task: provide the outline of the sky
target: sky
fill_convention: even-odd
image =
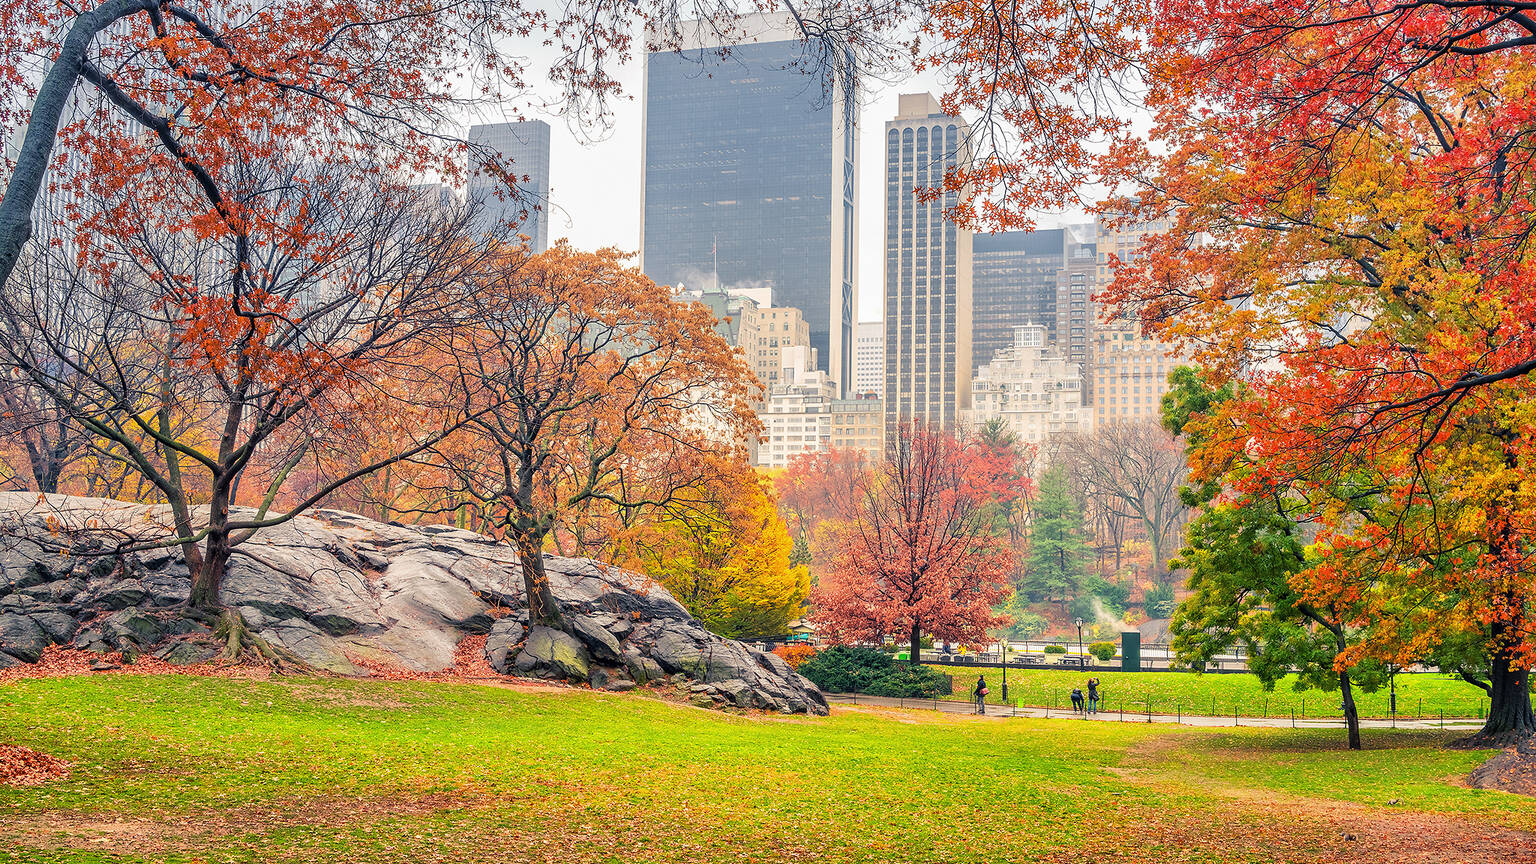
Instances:
[[[523,108],[526,118],[546,120],[551,125],[550,206],[550,242],[566,237],[575,247],[589,249],[611,246],[637,252],[640,245],[640,201],[642,182],[641,138],[643,62],[638,59],[622,68],[618,77],[624,88],[624,97],[614,102],[611,127],[601,133],[574,128],[562,117]],[[897,84],[868,80],[860,114],[858,149],[858,222],[857,316],[860,321],[879,320],[882,310],[884,123],[895,116],[899,93],[941,92],[932,77],[917,77]],[[474,122],[497,122],[502,119],[491,113]],[[1039,220],[1043,228],[1058,221],[1046,215]]]

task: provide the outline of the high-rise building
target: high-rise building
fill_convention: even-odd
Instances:
[[[866,396],[883,397],[884,386],[884,322],[859,322],[856,332],[854,383],[851,392],[856,396]]]
[[[809,328],[800,310],[790,307],[763,307],[748,293],[689,289],[684,295],[687,299],[705,304],[717,319],[716,329],[731,345],[741,349],[745,358],[763,387],[765,395],[781,380],[785,366],[815,368],[817,355],[809,343]]]
[[[834,400],[831,404],[831,429],[830,446],[835,449],[860,451],[872,463],[878,463],[884,457],[884,418],[881,400],[877,396]]]
[[[1069,229],[1064,231],[1063,263],[1056,275],[1056,286],[1054,342],[1065,360],[1084,364],[1088,359],[1090,335],[1093,328],[1092,307],[1091,299],[1097,283],[1096,245],[1088,231]]]
[[[969,160],[964,120],[943,114],[937,100],[927,93],[900,95],[897,117],[886,124],[885,303],[885,373],[884,402],[888,437],[896,424],[912,418],[943,426],[955,426],[969,404],[972,363],[972,234],[945,217],[945,211],[959,204],[959,192],[949,190],[935,200],[921,200],[913,190],[942,188],[945,172]]]
[[[1047,339],[1047,328],[1041,324],[1016,326],[1013,344],[997,354],[979,370],[972,384],[973,407],[968,416],[972,425],[979,426],[993,419],[1002,419],[1023,442],[1041,443],[1053,436],[1091,431],[1093,418],[1085,408],[1083,400],[1084,380],[1082,363],[1067,360]]]
[[[722,57],[722,38],[711,25],[684,24],[679,51],[649,53],[644,71],[642,269],[657,282],[702,287],[708,284],[724,287],[771,286],[773,306],[791,306],[803,312],[819,361],[840,387],[851,383],[856,261],[856,96],[845,76],[824,88],[822,78],[807,73],[807,45],[787,20],[757,15],[739,24],[746,38],[732,38],[728,53]]]
[[[1183,361],[1172,345],[1142,335],[1138,321],[1125,319],[1106,320],[1101,313],[1090,343],[1089,368],[1089,396],[1096,426],[1129,421],[1157,421],[1160,416],[1161,397],[1168,391],[1168,373]],[[1166,220],[1123,225],[1101,218],[1097,228],[1097,282],[1100,290],[1108,286],[1113,277],[1111,255],[1127,263],[1135,260],[1136,250],[1145,235],[1168,230],[1170,226]]]
[[[809,351],[793,349],[784,353],[786,364],[781,373],[780,382],[769,390],[766,406],[760,414],[764,429],[764,439],[757,449],[755,463],[761,467],[776,468],[786,467],[789,461],[797,454],[824,450],[832,444],[833,405],[837,402],[835,386],[825,371],[809,367]]]
[[[1032,231],[1017,231],[975,235],[973,239],[973,371],[990,361],[997,353],[1012,347],[1017,326],[1031,323],[1045,325],[1047,343],[1054,344],[1057,339],[1057,301],[1059,272],[1065,265],[1066,246],[1065,231],[1058,228]]]
[[[537,253],[548,249],[549,200],[550,126],[541,119],[517,122],[470,126],[468,138],[471,149],[471,162],[467,189],[470,200],[480,203],[486,220],[511,224],[519,233],[528,235],[530,250]],[[516,195],[509,195],[505,189],[498,196],[499,180],[483,169],[492,153],[497,167],[516,180]],[[477,151],[487,154],[487,159],[477,159]]]

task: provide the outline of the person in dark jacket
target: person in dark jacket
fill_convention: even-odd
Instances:
[[[985,714],[985,696],[989,693],[984,677],[980,675],[973,691],[976,705],[975,714]]]
[[[1100,695],[1098,690],[1099,682],[1097,678],[1092,678],[1088,681],[1087,704],[1087,713],[1097,713],[1098,706],[1100,701]]]
[[[1073,706],[1074,712],[1082,712],[1084,709],[1083,691],[1079,688],[1074,688],[1071,692],[1071,699]]]

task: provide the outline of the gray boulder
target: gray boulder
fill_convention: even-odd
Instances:
[[[509,674],[513,671],[512,662],[512,652],[524,639],[527,629],[525,623],[517,618],[508,616],[496,620],[487,637],[484,649],[485,657],[492,669],[501,674]]]
[[[587,559],[545,556],[544,567],[567,631],[526,627],[525,618],[492,614],[524,606],[521,564],[514,548],[454,527],[384,524],[341,511],[319,510],[263,530],[236,548],[219,595],[225,604],[239,611],[253,632],[312,666],[348,675],[369,674],[351,659],[427,673],[449,669],[461,642],[471,634],[486,634],[485,657],[497,672],[582,682],[609,689],[698,681],[718,686],[704,695],[713,703],[825,714],[825,703],[817,690],[775,657],[709,633],[654,579]],[[194,663],[206,638],[181,639],[191,625],[168,608],[185,601],[191,584],[179,549],[159,548],[118,556],[99,554],[124,539],[161,543],[171,535],[168,507],[63,496],[0,493],[0,618],[8,622],[0,647],[7,657],[36,654],[51,640],[90,650],[166,651]],[[58,555],[60,536],[71,538],[83,554]]]
[[[583,681],[588,680],[590,673],[590,659],[582,644],[568,633],[543,626],[534,626],[529,631],[523,646],[514,659],[514,666],[517,671],[539,677]]]
[[[52,642],[47,634],[32,618],[19,614],[7,613],[0,615],[0,650],[17,659],[29,662],[35,662],[40,659],[43,651]]]

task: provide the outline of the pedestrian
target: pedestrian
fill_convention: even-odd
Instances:
[[[1091,678],[1088,682],[1087,705],[1087,713],[1097,713],[1098,705],[1100,701],[1100,696],[1098,690],[1099,682],[1097,678]]]
[[[979,675],[978,680],[974,689],[974,694],[976,706],[975,714],[985,714],[985,697],[989,692],[983,675]]]
[[[1084,708],[1084,701],[1082,689],[1074,687],[1071,692],[1071,696],[1074,712],[1083,712]]]

